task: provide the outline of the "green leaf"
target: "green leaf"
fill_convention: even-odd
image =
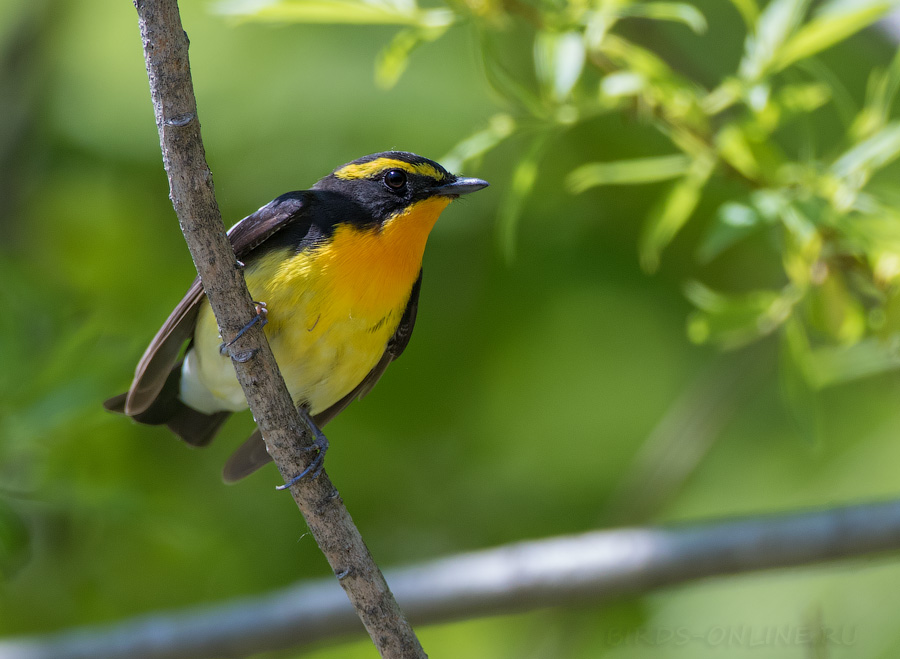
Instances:
[[[584,36],[588,49],[594,51],[601,51],[604,47],[607,36],[620,18],[617,11],[612,7],[601,7],[595,10],[587,12],[584,17],[583,23],[585,27],[584,32]]]
[[[754,208],[746,205],[734,202],[725,202],[717,211],[712,225],[706,234],[698,249],[698,259],[703,263],[707,263],[733,245],[751,235],[766,223]]]
[[[784,45],[778,52],[772,63],[773,71],[779,71],[799,60],[807,58],[838,43],[881,19],[892,9],[897,7],[897,0],[853,0],[853,2],[832,2],[822,7],[813,20],[799,29]]]
[[[715,138],[716,147],[721,157],[730,165],[739,172],[751,179],[756,179],[760,174],[761,167],[754,151],[748,141],[747,136],[742,126],[734,123],[728,123],[718,132]]]
[[[375,68],[376,83],[382,88],[389,89],[395,85],[407,67],[410,55],[415,48],[424,43],[436,40],[445,34],[450,25],[433,28],[411,28],[403,30],[397,33],[391,43],[383,49],[376,59]]]
[[[581,31],[572,31],[560,33],[542,31],[536,35],[534,47],[534,57],[537,76],[543,87],[555,101],[560,102],[567,99],[581,75],[585,61],[585,46]]]
[[[846,345],[857,343],[866,331],[866,315],[861,303],[850,291],[840,271],[830,270],[822,282],[810,288],[808,302],[808,316],[810,326],[834,342]]]
[[[695,6],[676,2],[642,2],[628,5],[617,11],[622,17],[633,17],[680,22],[686,25],[699,35],[707,30],[707,23],[703,14]]]
[[[749,32],[754,32],[760,12],[756,0],[730,0],[740,14]]]
[[[658,268],[661,252],[671,241],[684,225],[693,213],[700,199],[702,191],[714,168],[715,161],[711,158],[698,157],[692,161],[689,170],[683,178],[676,182],[661,204],[650,214],[645,225],[639,248],[642,267],[648,272],[653,272]]]
[[[634,96],[645,90],[647,82],[642,75],[627,71],[609,74],[601,80],[600,87],[601,95],[612,98],[616,98],[628,96]]]
[[[493,88],[508,101],[518,104],[521,108],[537,119],[546,119],[549,113],[536,93],[522,82],[519,77],[509,72],[502,62],[492,41],[482,34],[481,45],[486,78]]]
[[[781,209],[779,219],[785,229],[782,242],[782,263],[785,272],[797,290],[805,291],[811,283],[813,275],[821,256],[823,241],[813,222],[796,203],[789,203]]]
[[[759,17],[754,31],[748,34],[745,44],[745,53],[740,64],[739,75],[749,82],[754,83],[765,74],[778,56],[783,45],[800,24],[811,0],[771,0]]]
[[[812,112],[826,104],[832,97],[830,86],[820,83],[803,83],[783,86],[779,91],[777,97],[777,102],[785,111],[795,114],[803,114]]]
[[[216,11],[221,14],[239,17],[244,20],[281,23],[344,24],[367,25],[405,25],[426,28],[448,27],[456,20],[453,11],[442,9],[421,10],[412,3],[341,0],[283,0],[273,3],[262,3],[243,0],[232,0],[216,5]]]
[[[858,112],[858,104],[853,94],[849,90],[845,82],[827,66],[816,58],[810,58],[796,63],[797,69],[817,80],[828,88],[832,101],[832,106],[836,111],[843,125],[849,129]]]
[[[533,188],[537,177],[539,162],[554,131],[549,130],[540,133],[533,140],[527,152],[518,162],[513,172],[511,183],[498,215],[498,237],[501,250],[507,262],[512,262],[515,258],[517,233],[519,220],[526,200]]]
[[[733,349],[747,344],[773,332],[789,318],[798,299],[797,291],[790,286],[780,291],[763,290],[737,295],[722,294],[696,281],[692,281],[685,285],[685,295],[698,308],[688,319],[688,336],[691,341],[698,344],[713,343],[727,349]]]
[[[854,218],[852,222],[846,223],[845,230],[846,249],[852,253],[861,253],[866,259],[872,271],[874,283],[883,288],[889,287],[900,279],[900,215],[886,211],[878,215],[870,215]]]
[[[671,84],[682,84],[684,80],[673,70],[665,60],[653,52],[615,34],[610,34],[604,42],[603,53],[624,69],[640,74],[649,80],[661,82],[665,81]]]
[[[889,124],[872,136],[851,148],[835,161],[831,167],[831,173],[836,177],[842,179],[851,179],[851,183],[860,188],[874,172],[890,163],[900,155],[900,121],[896,121]]]
[[[516,121],[510,115],[501,113],[493,116],[490,120],[488,127],[475,133],[457,144],[453,149],[440,159],[449,172],[457,172],[461,171],[465,163],[483,156],[513,134],[517,127]]]
[[[897,93],[900,88],[900,49],[898,49],[888,68],[883,71],[876,71],[870,76],[866,101],[853,123],[849,131],[850,135],[857,140],[862,140],[869,137],[884,127],[888,121],[890,110]]]
[[[580,166],[569,174],[566,180],[566,185],[570,192],[577,194],[596,186],[618,184],[641,184],[672,179],[687,174],[691,165],[691,158],[682,154],[599,163],[591,163]]]

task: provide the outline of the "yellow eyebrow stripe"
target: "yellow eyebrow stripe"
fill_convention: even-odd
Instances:
[[[410,163],[396,159],[382,157],[366,163],[346,165],[333,173],[336,177],[345,180],[361,179],[370,177],[388,169],[401,169],[413,174],[423,175],[436,180],[442,180],[446,175],[428,163]]]

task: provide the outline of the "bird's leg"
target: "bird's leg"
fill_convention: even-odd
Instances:
[[[256,324],[260,323],[262,327],[266,325],[268,321],[267,316],[268,312],[266,302],[253,302],[256,314],[237,334],[232,340],[227,343],[223,342],[220,347],[220,353],[224,355],[227,349],[232,345],[243,335]]]
[[[316,450],[317,454],[306,468],[299,474],[293,477],[286,483],[275,488],[278,490],[286,490],[308,475],[311,475],[313,479],[317,478],[321,472],[323,468],[325,454],[329,447],[329,442],[327,438],[318,427],[308,413],[305,406],[301,406],[297,408],[302,418],[314,435],[315,438],[313,444],[304,449],[309,451]]]

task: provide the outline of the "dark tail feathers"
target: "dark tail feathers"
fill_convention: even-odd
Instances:
[[[147,410],[131,417],[137,422],[149,425],[165,425],[185,442],[195,446],[205,446],[210,442],[231,413],[225,412],[205,414],[187,406],[178,399],[181,374],[181,361],[175,365],[158,397]],[[106,409],[115,412],[125,414],[125,405],[127,393],[107,399],[103,404]]]

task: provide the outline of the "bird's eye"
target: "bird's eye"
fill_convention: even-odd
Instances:
[[[398,169],[393,169],[386,172],[383,179],[386,186],[393,191],[398,191],[404,188],[407,180],[407,176],[405,171]]]

